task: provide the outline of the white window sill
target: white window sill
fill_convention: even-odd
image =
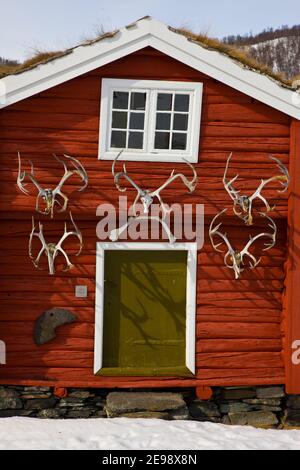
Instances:
[[[177,163],[181,163],[184,159],[191,163],[198,163],[198,155],[194,155],[192,156],[185,153],[174,153],[173,155],[160,153],[151,153],[147,154],[143,153],[133,152],[124,151],[120,157],[120,161],[152,162],[160,162]],[[99,157],[99,160],[110,161],[115,160],[119,153],[119,152],[107,152]]]

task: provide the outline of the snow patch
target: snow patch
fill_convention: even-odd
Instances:
[[[114,419],[60,420],[44,420],[14,417],[16,418],[0,418],[0,450],[7,450],[138,450],[300,450],[300,431],[294,430],[288,431],[282,430],[262,430],[249,427],[227,426],[221,424],[207,423],[192,421],[170,421],[120,418]]]

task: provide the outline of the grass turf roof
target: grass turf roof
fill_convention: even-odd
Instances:
[[[286,87],[291,88],[294,80],[287,79],[284,74],[275,72],[265,64],[259,62],[253,58],[244,50],[223,43],[217,39],[211,38],[204,34],[197,34],[185,28],[176,29],[169,26],[169,29],[186,37],[187,39],[196,43],[207,49],[219,52],[237,62],[243,66],[269,77]]]
[[[247,54],[245,51],[223,43],[217,39],[210,38],[204,34],[197,34],[185,28],[178,28],[168,27],[171,31],[184,36],[189,40],[194,42],[203,47],[210,50],[216,51],[228,57],[237,62],[242,66],[269,77],[274,80],[280,85],[285,87],[291,89],[295,79],[289,80],[282,74],[275,72],[266,65],[257,61]],[[113,37],[119,31],[112,31],[104,34],[91,40],[88,40],[72,48],[67,49],[63,51],[47,52],[43,52],[39,51],[29,59],[20,64],[12,66],[8,65],[0,65],[0,79],[10,75],[14,75],[19,74],[36,67],[72,53],[77,47],[86,46],[93,44],[109,37]]]

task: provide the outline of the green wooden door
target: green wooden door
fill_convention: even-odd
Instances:
[[[123,251],[105,251],[104,318],[103,363],[100,375],[156,376],[161,375],[190,375],[191,373],[186,367],[186,299],[187,251]]]

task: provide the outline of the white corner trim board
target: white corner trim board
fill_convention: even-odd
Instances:
[[[187,251],[187,269],[186,292],[186,367],[195,375],[195,358],[196,319],[196,290],[197,268],[197,243],[178,243],[174,244],[154,242],[156,243],[136,242],[108,243],[97,242],[96,269],[96,279],[95,334],[94,359],[94,373],[97,374],[103,368],[103,349],[104,293],[104,264],[106,251],[111,250],[149,250],[156,251],[160,250]]]
[[[18,74],[5,77],[0,80],[0,109],[67,81],[148,46],[152,47],[189,66],[218,80],[223,83],[295,118],[300,120],[300,96],[298,92],[285,88],[271,78],[243,66],[232,59],[217,51],[209,50],[189,40],[185,37],[173,31],[166,25],[154,19],[148,17],[138,21],[134,24],[120,30],[112,37],[108,37],[92,44],[79,46],[70,51],[67,55]]]

